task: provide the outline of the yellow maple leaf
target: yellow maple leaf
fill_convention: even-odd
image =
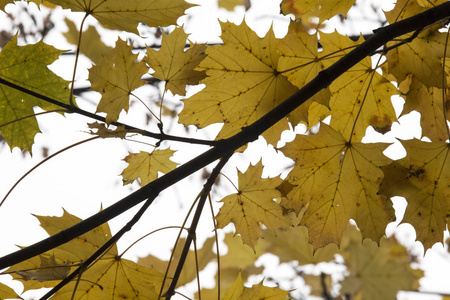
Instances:
[[[207,77],[202,81],[206,86],[203,90],[184,101],[185,106],[179,115],[181,124],[194,125],[201,128],[214,123],[225,123],[217,138],[217,139],[226,138],[238,133],[242,128],[251,124],[271,110],[297,90],[277,69],[278,64],[277,43],[272,28],[262,39],[243,22],[240,26],[229,23],[222,23],[222,33],[221,38],[225,44],[207,47],[206,52],[207,56],[199,65],[198,70],[206,70]],[[282,131],[289,128],[287,120],[283,119],[262,135],[269,143],[274,144],[279,140]]]
[[[75,295],[73,299],[113,299],[117,298],[126,299],[158,299],[158,295],[163,281],[164,275],[157,270],[139,265],[130,260],[124,259],[119,256],[105,256],[83,273],[81,279],[78,284]],[[51,299],[62,300],[70,299],[75,287],[76,282],[71,282],[65,286],[54,295]]]
[[[97,65],[101,64],[101,59],[105,56],[111,55],[112,51],[111,47],[105,45],[101,39],[101,37],[97,30],[95,26],[90,25],[87,29],[82,32],[82,40],[80,49],[80,53],[86,55],[93,63]],[[67,27],[68,27],[68,31],[63,34],[66,39],[69,43],[73,45],[77,45],[78,43],[80,33],[77,27],[74,22],[67,18],[65,18],[65,22]]]
[[[279,64],[278,68],[280,73],[287,77],[289,81],[299,88],[301,88],[318,75],[318,73],[326,68],[319,58],[317,33],[310,35],[301,23],[297,22],[291,21],[287,35],[278,42],[278,50],[280,53]],[[293,112],[289,115],[289,119],[293,126],[297,125],[300,121],[306,124],[310,127],[318,123],[317,115],[309,116],[309,108],[316,102],[326,107],[329,105],[331,94],[328,88],[322,90],[309,99]]]
[[[407,114],[414,110],[420,112],[421,117],[420,122],[422,129],[422,136],[426,136],[433,141],[446,141],[448,138],[447,128],[448,124],[444,117],[447,116],[447,121],[450,115],[450,94],[446,92],[446,99],[443,101],[442,89],[433,87],[427,88],[418,80],[413,76],[408,87],[409,91],[405,94],[406,100],[403,108],[402,115]]]
[[[36,280],[41,282],[53,280],[61,280],[67,277],[70,271],[71,267],[64,263],[57,263],[54,255],[47,257],[39,254],[39,257],[41,262],[40,267],[34,270],[18,271],[16,273],[21,276],[23,280]]]
[[[102,97],[97,107],[97,112],[107,112],[106,120],[107,124],[117,121],[122,110],[128,111],[130,93],[146,83],[140,78],[149,70],[143,61],[136,62],[138,55],[132,53],[132,46],[125,41],[118,39],[111,55],[105,55],[102,60],[101,64],[93,66],[89,71],[89,79],[92,85],[92,89],[102,94]]]
[[[338,14],[346,16],[348,11],[352,6],[356,0],[283,0],[281,3],[281,10],[283,14],[294,14],[295,18],[298,19],[302,18],[307,19],[314,17],[318,17],[320,23]]]
[[[399,290],[417,290],[419,286],[419,280],[423,275],[423,271],[416,269],[412,269],[409,263],[409,255],[405,247],[401,245],[393,238],[388,239],[382,238],[380,245],[372,241],[365,240],[361,244],[361,236],[357,239],[345,241],[345,246],[341,251],[350,274],[342,281],[341,293],[350,295],[351,299],[365,300],[390,299],[395,300]],[[358,231],[352,225],[351,231]]]
[[[330,125],[335,129],[339,130],[345,138],[350,138],[354,141],[360,141],[365,136],[366,130],[369,125],[373,126],[375,130],[383,132],[389,131],[391,123],[397,120],[395,112],[391,102],[391,96],[395,95],[399,93],[396,87],[374,69],[372,67],[372,63],[370,57],[366,57],[348,71],[333,82],[330,86],[331,95],[330,106],[332,116]],[[321,54],[321,60],[326,67],[329,66],[362,42],[361,39],[355,43],[347,37],[336,32],[329,34],[321,33],[320,43],[324,46]]]
[[[206,266],[209,263],[216,258],[216,254],[212,251],[215,241],[215,237],[211,237],[204,242],[202,248],[194,251],[190,250],[184,265],[187,266],[182,271],[177,282],[177,287],[183,286],[197,278],[197,266],[198,268],[198,272],[202,271]],[[166,272],[168,261],[163,261],[152,255],[149,255],[145,257],[139,258],[137,263],[140,265],[156,269],[162,273]],[[181,238],[173,254],[172,261],[168,272],[168,276],[171,277],[174,273],[181,255],[185,239]]]
[[[157,270],[139,265],[118,255],[117,246],[113,245],[102,257],[81,274],[81,279],[77,285],[76,281],[72,281],[57,292],[51,299],[70,299],[76,285],[75,299],[84,299],[88,298],[97,299],[120,297],[134,299],[139,296],[145,299],[157,299],[164,275]],[[63,275],[67,274],[71,263],[81,263],[89,257],[112,237],[108,224],[104,224],[49,252],[44,254],[44,268],[42,268],[42,258],[35,257],[13,266],[9,270],[14,278],[22,280],[25,290],[55,286]],[[79,223],[80,219],[64,211],[63,217],[51,217],[37,216],[43,228],[51,235]],[[30,274],[28,270],[37,270],[36,274]],[[51,274],[45,271],[49,266],[51,270]],[[21,275],[29,276],[23,279]]]
[[[245,8],[245,10],[248,10],[250,8],[251,4],[250,0],[218,0],[218,7],[223,8],[229,11],[233,11],[234,10],[236,6],[241,6],[242,4]]]
[[[194,70],[205,57],[205,53],[206,45],[195,44],[185,51],[184,50],[188,34],[185,33],[182,27],[178,27],[168,35],[163,34],[160,51],[157,51],[147,47],[147,56],[144,60],[155,72],[151,75],[157,78],[166,81],[166,90],[170,90],[175,94],[186,96],[186,85],[197,85],[201,79],[205,78],[205,71],[198,71]]]
[[[13,289],[6,285],[2,283],[0,283],[0,299],[22,299]]]
[[[67,104],[69,101],[69,95],[68,82],[59,77],[46,67],[51,64],[64,52],[53,47],[45,44],[41,41],[33,45],[17,46],[17,36],[14,36],[5,46],[0,53],[0,78],[9,82],[25,88],[32,91]],[[38,106],[45,110],[60,109],[59,107],[7,86],[0,84],[0,107],[2,107],[2,112],[0,115],[0,131],[10,148],[18,147],[31,153],[31,149],[34,142],[35,135],[40,132],[33,108]]]
[[[443,242],[444,233],[450,214],[450,191],[448,187],[450,186],[450,162],[449,155],[450,149],[448,144],[444,142],[424,142],[417,140],[410,140],[406,141],[401,141],[407,152],[406,157],[390,165],[382,168],[386,176],[382,183],[380,191],[389,196],[401,196],[405,197],[408,203],[402,222],[409,223],[415,228],[418,241],[422,242],[425,249],[430,249],[436,242]]]
[[[169,148],[162,150],[156,149],[150,153],[142,151],[138,153],[131,153],[123,159],[129,164],[124,170],[122,174],[124,185],[132,182],[138,178],[141,180],[141,187],[158,178],[158,172],[167,173],[176,168],[177,164],[169,159],[171,158],[175,152]]]
[[[378,143],[370,144],[350,143],[339,133],[327,125],[322,123],[317,135],[297,135],[293,142],[288,144],[280,150],[288,157],[292,158],[296,164],[286,180],[296,186],[288,194],[287,200],[282,200],[282,206],[295,209],[298,214],[303,207],[308,206],[300,223],[308,228],[311,243],[315,249],[334,242],[339,245],[343,232],[347,226],[349,219],[355,219],[364,236],[377,241],[384,235],[386,225],[393,220],[393,211],[390,201],[384,196],[378,195],[378,187],[384,174],[379,167],[387,164],[391,161],[382,154],[387,145]]]
[[[420,32],[414,40],[389,51],[386,55],[388,66],[388,72],[396,77],[398,82],[402,82],[411,73],[427,87],[442,87],[443,66],[442,61],[446,47],[447,57],[450,50],[450,46],[446,44],[447,33],[439,32],[443,25],[439,24],[431,26]],[[401,0],[396,2],[394,9],[385,13],[386,19],[391,24],[422,12],[428,8],[422,6],[416,1]],[[432,4],[439,4],[443,1],[428,1]],[[400,36],[399,39],[407,38],[411,35]],[[390,42],[387,46],[391,46],[398,42]]]
[[[287,231],[278,231],[275,236],[271,231],[264,230],[262,242],[262,247],[265,252],[273,254],[279,257],[280,263],[284,262],[297,261],[299,265],[316,264],[323,262],[328,262],[334,259],[338,249],[335,244],[330,244],[315,251],[309,241],[308,229],[304,226],[296,226],[285,229]]]
[[[119,126],[115,129],[108,129],[104,123],[93,122],[95,123],[89,123],[88,126],[90,128],[96,130],[95,132],[92,130],[88,133],[99,136],[102,138],[111,138],[115,137],[119,138],[124,139],[128,131],[126,130],[124,125]]]
[[[287,216],[283,214],[281,206],[273,200],[281,195],[277,188],[283,180],[279,178],[269,178],[263,179],[261,178],[263,166],[260,161],[257,165],[249,167],[245,173],[238,172],[238,193],[227,196],[220,201],[225,204],[221,208],[216,218],[219,228],[223,228],[228,224],[232,222],[235,226],[236,232],[240,234],[244,243],[254,249],[258,240],[262,235],[262,229],[260,224],[264,224],[269,229],[273,231],[291,226],[291,222]]]
[[[84,12],[88,13],[97,19],[103,25],[110,28],[128,31],[138,34],[137,25],[141,22],[146,24],[151,27],[175,25],[178,18],[183,15],[185,10],[195,5],[188,3],[183,0],[174,0],[170,1],[162,0],[134,0],[130,1],[112,0],[94,0],[90,1],[66,0],[49,0],[49,2],[56,4],[73,11]]]
[[[238,277],[233,284],[227,291],[222,300],[258,300],[262,299],[281,300],[285,300],[287,295],[290,291],[284,291],[277,287],[269,287],[263,286],[263,280],[258,284],[254,285],[250,288],[246,288],[243,284],[240,273]]]
[[[252,275],[262,274],[264,267],[260,266],[256,268],[254,264],[259,257],[264,253],[260,241],[253,251],[248,245],[243,244],[241,236],[230,233],[226,233],[223,241],[227,248],[227,252],[224,256],[220,251],[221,256],[220,257],[220,300],[224,297],[225,293],[235,282],[239,274],[244,282]],[[216,299],[218,294],[217,285],[212,289],[203,289],[200,291],[202,299]],[[218,279],[216,273],[216,283]],[[195,297],[197,300],[199,297]]]

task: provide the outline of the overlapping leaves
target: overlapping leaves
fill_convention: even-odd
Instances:
[[[144,297],[146,299],[157,299],[164,275],[155,269],[136,264],[132,261],[122,258],[118,253],[117,247],[114,245],[94,264],[82,273],[80,282],[76,288],[75,299],[114,297],[114,294],[124,298]],[[11,267],[8,271],[13,277],[22,281],[26,290],[44,287],[53,287],[68,274],[70,269],[85,260],[103,245],[112,236],[109,227],[106,223],[93,230],[51,251],[39,257],[33,258]],[[41,226],[51,235],[80,222],[80,219],[64,211],[63,217],[46,217],[38,216]],[[66,299],[72,296],[76,282],[71,282],[56,293],[52,299]]]

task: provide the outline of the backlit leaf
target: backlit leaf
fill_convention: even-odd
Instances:
[[[442,83],[443,67],[442,60],[444,56],[445,48],[447,48],[447,56],[449,56],[450,50],[450,46],[446,44],[447,33],[438,32],[442,25],[438,24],[433,26],[428,27],[418,34],[414,40],[389,51],[386,56],[389,73],[395,76],[398,82],[402,82],[408,74],[412,74],[423,83],[426,87],[442,87]],[[394,9],[385,13],[387,20],[390,24],[419,13],[424,11],[428,8],[419,5],[416,1],[403,0],[396,2]],[[390,42],[386,46],[391,46],[398,42]],[[432,3],[438,4],[443,1],[429,1]],[[412,34],[410,34],[399,38],[407,38]]]
[[[197,254],[192,249],[187,256],[185,264],[187,267],[182,270],[180,277],[177,283],[177,287],[182,286],[194,280],[197,276],[197,262],[198,262],[198,272],[202,271],[206,266],[210,262],[216,258],[216,254],[212,251],[215,241],[215,237],[211,237],[205,241],[201,249],[197,249]],[[163,261],[152,255],[147,256],[138,259],[138,264],[144,266],[158,270],[162,273],[166,272],[168,261]],[[185,239],[181,238],[179,241],[172,258],[172,262],[167,276],[171,277],[174,273],[181,255]],[[196,263],[196,256],[198,258]]]
[[[18,296],[16,292],[11,288],[9,286],[5,285],[2,283],[0,283],[0,299],[22,299],[22,298]]]
[[[364,236],[377,241],[384,235],[386,225],[393,220],[393,210],[389,200],[384,196],[378,194],[378,188],[384,175],[379,167],[387,164],[391,161],[382,154],[387,144],[372,144],[350,143],[337,131],[322,123],[318,135],[297,135],[293,142],[288,144],[280,150],[288,157],[292,158],[296,164],[287,179],[290,183],[296,186],[288,195],[288,200],[282,202],[283,206],[295,209],[298,214],[303,207],[308,206],[300,224],[304,225],[308,228],[310,241],[315,250],[330,243],[335,243],[339,245],[343,232],[347,226],[349,219],[355,219]]]
[[[263,280],[258,284],[254,285],[250,288],[245,287],[242,282],[241,276],[239,275],[235,282],[227,291],[223,299],[221,300],[258,300],[262,299],[279,300],[285,300],[287,295],[290,291],[284,291],[277,287],[269,287],[263,286]]]
[[[417,240],[422,242],[425,248],[428,249],[438,242],[443,242],[444,235],[450,214],[450,162],[449,155],[450,149],[449,144],[442,142],[434,142],[430,143],[417,140],[410,140],[406,141],[401,141],[407,152],[406,157],[390,165],[382,168],[386,176],[381,187],[381,192],[389,196],[401,196],[405,197],[408,203],[403,220],[402,222],[409,223],[415,228],[417,236]]]
[[[216,123],[225,123],[217,138],[217,139],[226,138],[238,133],[242,128],[251,124],[275,107],[298,89],[277,71],[278,65],[277,42],[271,28],[264,38],[260,37],[246,25],[245,21],[240,25],[235,25],[231,23],[222,23],[222,35],[223,45],[210,46],[206,50],[207,57],[200,64],[198,70],[206,70],[207,77],[200,82],[206,85],[203,90],[184,101],[185,106],[179,115],[181,123],[187,125],[195,125],[200,128]],[[286,120],[282,120],[263,134],[268,143],[275,144],[279,139],[282,131],[289,128]]]
[[[287,77],[289,81],[299,88],[301,88],[318,75],[318,74],[326,68],[319,58],[317,33],[310,35],[301,23],[297,22],[291,21],[287,35],[278,42],[278,49],[280,53],[279,64],[278,68],[283,75]],[[314,101],[328,107],[331,95],[329,89],[324,89],[309,99],[292,113],[290,114],[289,119],[293,126],[301,122],[312,126],[318,123],[317,115],[309,116],[309,108],[314,105]]]
[[[90,1],[84,0],[49,0],[49,2],[56,4],[73,11],[84,12],[88,13],[97,19],[103,25],[110,28],[128,31],[138,34],[137,25],[141,22],[146,24],[151,27],[175,25],[178,18],[183,15],[185,10],[193,6],[183,0],[173,0],[169,1],[163,0],[132,0],[128,1],[114,0],[94,0]]]
[[[281,4],[281,9],[283,14],[294,14],[295,18],[298,19],[303,18],[307,20],[312,17],[319,17],[319,21],[320,23],[338,14],[346,16],[348,11],[352,6],[356,0],[283,0]]]
[[[248,245],[254,249],[258,240],[262,235],[262,231],[261,224],[265,225],[269,230],[274,231],[279,228],[288,228],[291,224],[289,218],[283,214],[282,209],[279,204],[274,201],[274,199],[281,196],[280,192],[276,189],[283,181],[279,178],[271,178],[261,179],[263,166],[260,161],[257,165],[249,167],[245,173],[239,172],[238,177],[238,193],[227,196],[220,201],[225,204],[221,208],[216,218],[219,228],[223,228],[228,224],[232,222],[235,226],[236,232],[240,234],[244,243]]]
[[[96,65],[100,65],[103,57],[108,56],[112,54],[112,48],[105,45],[101,39],[101,37],[97,30],[95,26],[90,25],[87,29],[82,32],[82,39],[81,43],[80,52],[85,55]],[[73,45],[77,45],[78,43],[80,33],[74,22],[67,18],[66,17],[65,21],[68,31],[63,34],[67,41]]]
[[[350,273],[342,282],[342,287],[341,292],[350,296],[351,299],[370,300],[380,299],[393,300],[397,299],[397,293],[401,290],[417,290],[419,286],[419,280],[423,275],[423,271],[411,268],[409,262],[410,258],[406,249],[393,238],[388,239],[382,238],[380,245],[372,241],[364,240],[362,244],[360,240],[350,241],[342,251],[347,267]]]
[[[442,89],[436,88],[435,87],[427,88],[418,80],[414,76],[409,86],[409,92],[405,95],[406,99],[402,114],[407,114],[414,110],[420,112],[421,118],[420,122],[422,129],[422,136],[426,136],[433,141],[446,141],[448,138],[447,128],[448,124],[447,122],[450,115],[450,94],[447,92],[443,101]],[[447,121],[445,121],[445,116],[447,117]]]
[[[186,44],[187,36],[182,27],[178,27],[168,35],[163,34],[161,47],[159,51],[147,47],[147,56],[144,60],[155,72],[151,75],[157,78],[166,81],[166,90],[170,90],[173,94],[186,95],[186,85],[193,85],[198,84],[201,79],[205,78],[205,71],[198,71],[194,70],[205,57],[205,53],[206,45],[195,44],[185,51],[184,50]]]
[[[333,82],[330,86],[331,95],[330,106],[332,116],[330,126],[338,130],[348,139],[352,136],[352,141],[360,141],[365,136],[366,130],[369,125],[373,126],[376,131],[388,131],[392,123],[397,120],[395,112],[391,102],[391,97],[399,93],[394,85],[372,68],[372,63],[370,57],[366,57],[348,71]],[[347,37],[335,32],[330,34],[321,33],[320,43],[322,44],[324,49],[321,53],[321,61],[328,67],[363,41],[353,42]]]
[[[64,52],[53,47],[45,44],[41,41],[33,45],[17,46],[17,35],[0,51],[0,76],[2,79],[67,104],[69,100],[69,95],[68,82],[59,77],[46,67],[51,64]],[[31,148],[34,142],[35,135],[40,132],[33,108],[37,106],[45,110],[57,109],[59,107],[9,87],[0,84],[0,107],[3,111],[0,115],[0,132],[7,142],[10,148],[18,147],[31,153]]]
[[[131,153],[123,159],[129,164],[124,170],[122,174],[124,185],[132,182],[138,178],[141,180],[141,187],[158,178],[158,172],[167,173],[173,170],[178,164],[170,160],[175,151],[168,149],[161,150],[157,149],[150,153],[142,151],[138,153]]]
[[[111,55],[106,54],[99,65],[94,65],[90,70],[89,75],[89,79],[92,85],[92,89],[102,94],[102,97],[97,107],[97,112],[107,112],[106,122],[110,123],[118,120],[120,112],[123,110],[128,111],[130,94],[131,92],[145,84],[141,78],[148,70],[144,62],[136,62],[138,55],[131,52],[132,46],[125,41],[118,39]]]

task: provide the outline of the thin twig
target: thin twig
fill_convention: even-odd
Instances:
[[[162,295],[166,297],[166,300],[170,300],[175,293],[175,289],[186,259],[189,252],[190,246],[192,242],[196,235],[196,229],[200,219],[204,205],[214,183],[218,175],[229,159],[232,155],[228,155],[220,160],[220,161],[213,170],[204,186],[199,200],[197,206],[191,225],[189,229],[189,233],[187,237],[176,269],[169,287],[167,291]]]

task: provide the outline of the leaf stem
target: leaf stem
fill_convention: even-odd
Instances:
[[[84,23],[86,19],[89,14],[87,13],[86,13],[83,18],[81,23],[79,32],[78,41],[75,58],[73,73],[71,84],[70,94],[69,98],[69,102],[72,107],[75,107],[75,104],[73,100],[74,85],[76,73],[78,62],[80,51],[82,34]]]
[[[10,189],[4,197],[0,203],[0,208],[6,200],[7,198],[10,194],[21,181],[32,172],[41,165],[50,159],[72,148],[87,142],[100,138],[100,136],[94,136],[96,137],[89,138],[73,144],[62,149],[47,157],[33,167],[29,170],[18,180],[15,183]]]

